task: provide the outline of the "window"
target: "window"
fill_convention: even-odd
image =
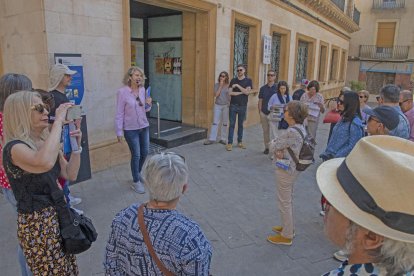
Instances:
[[[282,37],[281,35],[277,33],[273,33],[272,40],[271,59],[271,69],[275,70],[276,76],[276,80],[279,80],[280,74],[280,64],[281,58],[280,54],[281,50]]]
[[[245,66],[246,70],[246,75],[248,70],[247,64],[248,65],[249,40],[249,26],[244,25],[237,22],[235,23],[234,42],[234,49],[233,72],[233,76],[237,76],[237,65],[242,64]]]
[[[298,44],[297,54],[296,73],[296,82],[300,82],[302,79],[306,79],[307,77],[308,58],[309,54],[309,47],[307,42],[303,41],[299,41]]]
[[[340,80],[342,81],[345,80],[346,63],[347,61],[347,52],[344,50],[343,49],[341,56],[340,68],[339,79]]]
[[[321,41],[320,44],[319,66],[318,76],[318,80],[321,81],[326,81],[327,79],[327,70],[328,52],[328,44]]]
[[[337,48],[333,48],[331,54],[330,74],[329,80],[337,80],[338,76],[338,69],[339,55],[339,51]]]

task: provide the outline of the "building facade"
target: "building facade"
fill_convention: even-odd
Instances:
[[[358,11],[353,0],[261,0],[253,1],[161,0],[0,0],[0,73],[13,72],[27,74],[33,81],[35,87],[47,89],[49,67],[55,62],[56,53],[80,55],[82,59],[85,89],[82,105],[87,114],[88,131],[92,166],[93,170],[99,170],[118,163],[128,155],[126,146],[117,144],[114,129],[116,90],[120,87],[123,75],[132,63],[144,68],[153,99],[160,102],[160,118],[198,127],[208,128],[211,122],[213,102],[213,86],[219,73],[224,70],[234,77],[236,64],[246,64],[248,77],[252,78],[255,91],[265,83],[267,70],[275,68],[279,80],[287,80],[293,92],[303,78],[320,80],[322,92],[329,96],[337,93],[344,84],[351,33],[358,30]],[[246,125],[259,123],[256,94],[250,95]],[[263,43],[265,35],[271,38],[271,47],[266,52]],[[265,52],[270,55],[270,65],[263,58]]]
[[[382,86],[390,83],[398,85],[405,89],[412,89],[413,77],[414,49],[414,33],[410,23],[414,14],[414,1],[404,0],[376,0],[370,1],[358,0],[356,2],[361,13],[360,30],[351,35],[347,81],[358,81],[364,84],[371,93],[377,94]]]

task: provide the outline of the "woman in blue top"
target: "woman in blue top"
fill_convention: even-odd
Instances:
[[[348,91],[338,98],[338,109],[343,110],[341,113],[341,119],[335,126],[332,132],[332,135],[325,151],[319,156],[325,161],[333,158],[346,157],[350,152],[358,141],[364,136],[364,131],[361,117],[359,97],[357,93],[353,91]]]
[[[289,87],[286,81],[279,81],[277,85],[277,92],[269,99],[268,106],[268,110],[271,111],[278,105],[286,105],[291,100],[291,96],[289,94]],[[277,135],[277,130],[280,129],[285,129],[289,128],[287,123],[283,118],[283,113],[281,121],[270,121],[269,123],[272,133],[274,139]]]

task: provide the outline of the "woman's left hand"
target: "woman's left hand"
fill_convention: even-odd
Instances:
[[[150,105],[152,104],[152,98],[151,97],[147,97],[146,99],[146,103]]]
[[[76,126],[76,130],[75,130],[71,132],[70,131],[70,135],[71,137],[75,137],[77,138],[77,142],[79,146],[81,143],[82,133],[80,129],[82,118],[78,119],[77,118],[74,122],[75,126]]]

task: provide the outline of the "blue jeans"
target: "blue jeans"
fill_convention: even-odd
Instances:
[[[17,248],[17,252],[18,260],[21,270],[21,275],[24,276],[31,276],[32,274],[29,267],[28,266],[24,255],[22,249],[20,245],[18,245]],[[7,201],[12,205],[14,213],[17,215],[17,203],[12,190],[3,188],[3,194]]]
[[[131,154],[131,169],[132,177],[134,182],[142,181],[142,178],[140,174],[143,165],[148,154],[149,148],[149,126],[141,129],[135,130],[124,130],[124,136],[127,143],[129,147]]]
[[[237,139],[238,143],[242,143],[243,133],[243,124],[246,117],[246,114],[247,106],[231,105],[230,104],[229,113],[229,121],[230,121],[228,133],[228,144],[232,144],[233,143],[233,139],[234,131],[236,120],[236,115],[238,118],[238,124]]]

